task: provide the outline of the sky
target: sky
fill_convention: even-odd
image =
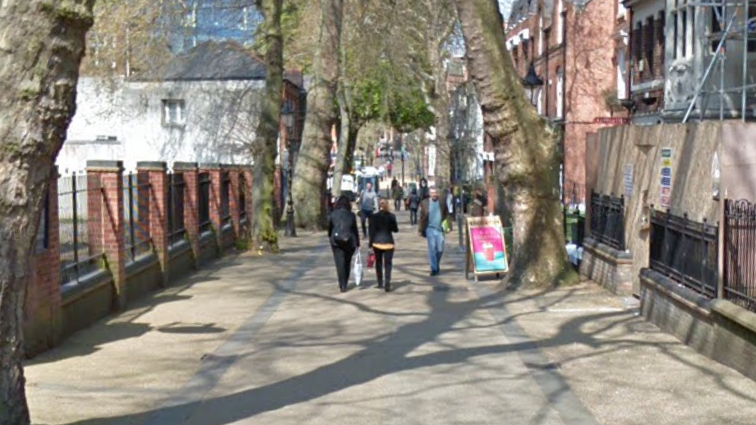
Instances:
[[[498,0],[499,5],[499,9],[503,16],[505,21],[509,18],[508,17],[510,10],[512,2],[512,0]]]

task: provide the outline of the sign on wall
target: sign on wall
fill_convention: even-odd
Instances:
[[[634,168],[633,164],[625,164],[624,171],[624,193],[626,198],[631,198],[633,192],[634,174]]]
[[[483,217],[467,218],[468,235],[467,242],[467,250],[469,254],[467,260],[468,265],[467,270],[472,272],[476,275],[506,273],[508,270],[508,266],[505,241],[503,234],[503,228],[499,217],[491,216]]]
[[[666,209],[671,206],[672,178],[673,174],[672,167],[672,158],[673,152],[672,148],[663,148],[661,151],[661,157],[660,194],[660,203],[662,208]]]

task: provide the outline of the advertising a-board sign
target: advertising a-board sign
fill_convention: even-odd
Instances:
[[[467,242],[468,257],[467,260],[468,267],[467,268],[469,274],[470,270],[475,276],[486,274],[498,274],[508,272],[508,266],[506,246],[503,234],[503,229],[499,217],[476,217],[466,219],[468,229]]]

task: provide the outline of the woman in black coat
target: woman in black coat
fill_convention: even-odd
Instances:
[[[394,251],[394,244],[393,233],[399,232],[395,215],[389,212],[389,205],[387,199],[382,199],[380,202],[379,212],[372,217],[370,221],[370,247],[374,250],[376,258],[376,273],[378,281],[378,289],[385,288],[386,293],[391,291],[391,279],[392,263]]]
[[[342,293],[346,292],[351,268],[351,264],[354,253],[360,247],[359,235],[356,216],[352,211],[350,201],[346,196],[342,195],[338,199],[335,204],[335,208],[329,217],[328,234],[331,245],[337,271],[339,286]]]

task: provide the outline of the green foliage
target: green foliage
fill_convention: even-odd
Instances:
[[[402,132],[409,132],[419,129],[427,129],[434,124],[435,117],[429,108],[424,95],[420,81],[404,74],[392,63],[384,60],[367,72],[357,77],[349,88],[350,98],[349,112],[352,122],[358,127],[368,122],[380,120],[390,124]]]

